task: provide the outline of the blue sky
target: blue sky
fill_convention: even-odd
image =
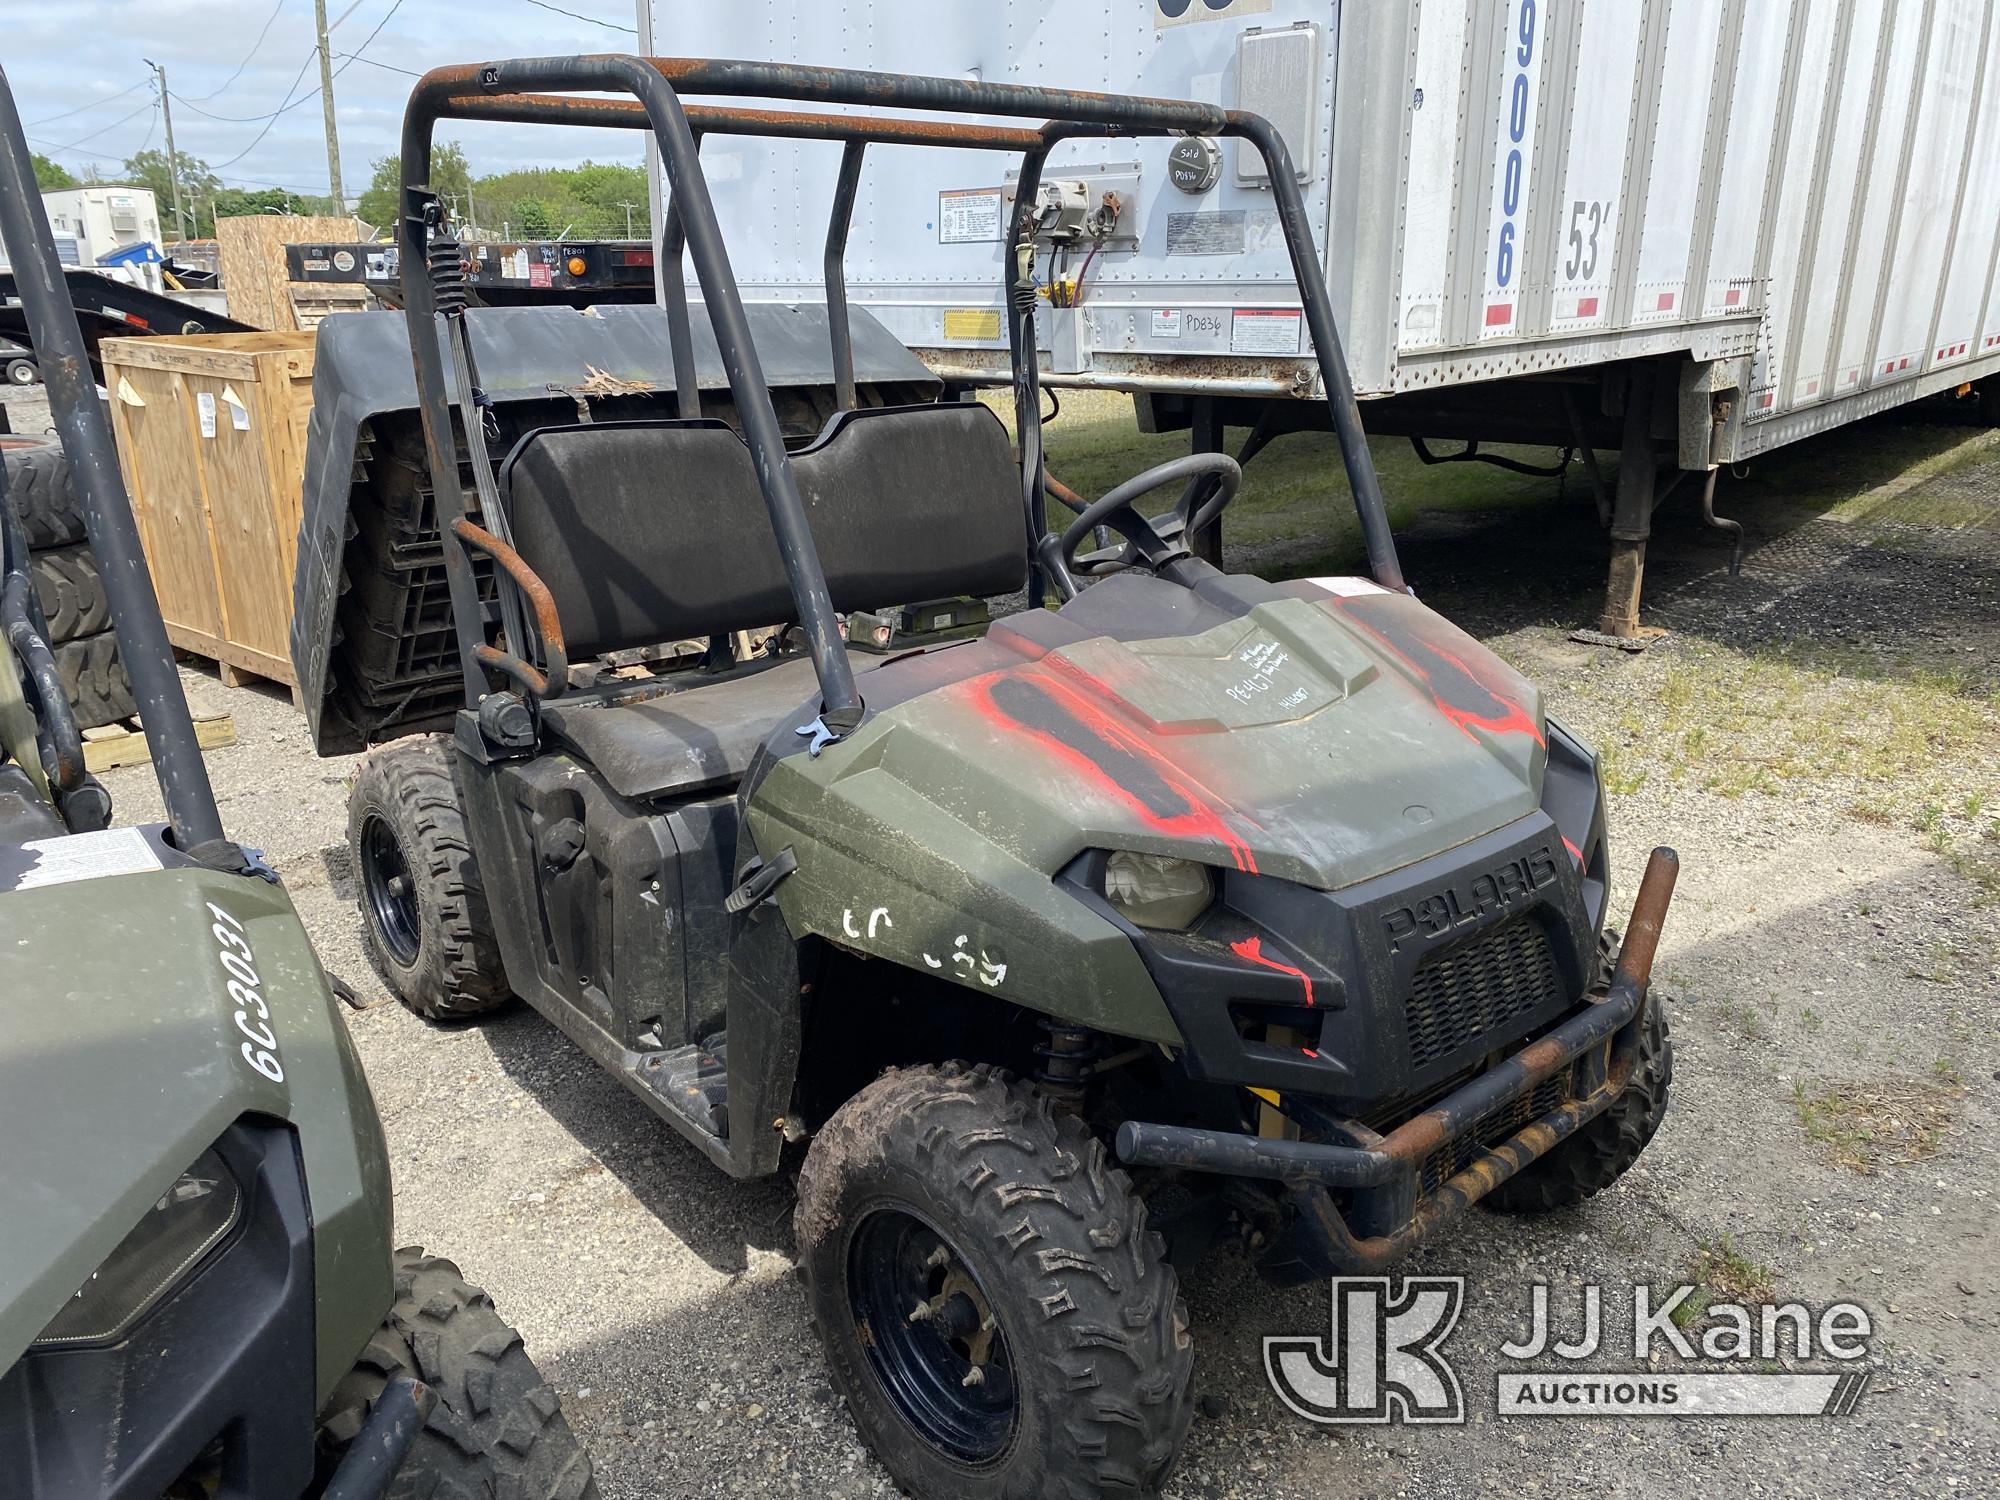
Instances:
[[[177,148],[208,162],[229,185],[326,193],[327,175],[311,0],[0,0],[0,58],[35,149],[85,177],[90,166],[113,176],[127,155],[164,144],[146,57],[167,68]],[[637,49],[633,0],[548,0],[556,9],[521,0],[327,0],[337,75],[334,84],[344,183],[350,198],[367,185],[372,161],[395,150],[403,104],[416,74],[432,66],[514,56]],[[641,137],[623,132],[453,123],[441,127],[441,138],[460,138],[476,172],[569,164],[581,159],[641,162]],[[265,119],[289,99],[300,102],[273,121]]]

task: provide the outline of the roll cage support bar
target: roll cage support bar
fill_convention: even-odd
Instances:
[[[879,143],[1018,152],[1022,158],[1003,274],[1030,556],[1046,525],[1032,254],[1021,254],[1047,153],[1065,139],[1217,135],[1239,138],[1257,149],[1266,167],[1375,581],[1395,591],[1405,587],[1293,164],[1283,138],[1263,116],[1202,103],[776,63],[593,54],[434,68],[414,87],[403,122],[400,245],[405,307],[468,697],[475,704],[487,689],[482,618],[471,562],[454,529],[468,514],[459,474],[426,243],[436,201],[427,188],[434,125],[445,118],[650,129],[658,142],[671,196],[661,231],[660,261],[681,415],[698,414],[682,246],[691,254],[820,686],[822,727],[837,738],[859,723],[864,711],[700,164],[700,138],[709,133],[844,142],[824,258],[836,394],[843,407],[854,402],[854,371],[844,272],[846,242],[866,148]],[[682,105],[683,94],[1042,120],[1035,129],[961,120]],[[630,94],[631,100],[576,95]]]
[[[100,403],[83,336],[49,229],[22,124],[10,85],[0,70],[0,240],[12,265],[30,338],[37,353],[53,417],[83,508],[89,542],[96,562],[176,846],[222,867],[242,864],[241,853],[227,843],[146,561],[106,415]],[[36,673],[47,722],[41,727],[62,745],[57,779],[76,785],[84,775],[81,746],[53,673]],[[35,631],[28,668],[49,667],[46,644]]]

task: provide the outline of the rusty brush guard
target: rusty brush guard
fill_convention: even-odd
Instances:
[[[1133,1166],[1168,1167],[1274,1180],[1287,1185],[1312,1254],[1325,1273],[1378,1266],[1392,1260],[1440,1223],[1525,1169],[1606,1109],[1625,1089],[1635,1067],[1656,948],[1679,868],[1675,851],[1660,846],[1650,856],[1610,986],[1569,1019],[1382,1137],[1353,1120],[1335,1125],[1357,1145],[1282,1139],[1129,1121],[1120,1126],[1115,1142],[1120,1159]],[[1533,1096],[1541,1085],[1571,1066],[1576,1070],[1569,1099],[1480,1153],[1429,1193],[1418,1192],[1421,1170],[1432,1155]],[[1331,1201],[1331,1188],[1352,1193],[1346,1216]]]

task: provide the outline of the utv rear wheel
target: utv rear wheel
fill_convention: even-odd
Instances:
[[[471,850],[447,741],[421,736],[393,743],[364,760],[350,794],[349,839],[367,946],[376,968],[407,1007],[427,1020],[465,1019],[492,1009],[510,997],[484,891]]]
[[[407,1374],[431,1386],[439,1400],[386,1493],[390,1500],[486,1500],[500,1496],[529,1500],[585,1500],[598,1494],[588,1456],[562,1416],[556,1396],[530,1359],[517,1332],[503,1321],[484,1291],[465,1282],[456,1264],[412,1248],[395,1251],[395,1302],[355,1366],[337,1385],[322,1419],[318,1440],[321,1482],[328,1478],[391,1378]]]
[[[1155,1494],[1177,1457],[1188,1423],[1193,1350],[1173,1272],[1124,1173],[1108,1166],[1101,1143],[1032,1088],[988,1068],[951,1065],[891,1072],[848,1101],[819,1134],[801,1172],[796,1223],[809,1302],[833,1378],[867,1443],[898,1483],[917,1494],[965,1500],[1088,1499]]]
[[[1496,1187],[1484,1202],[1498,1211],[1517,1214],[1541,1213],[1579,1204],[1614,1184],[1635,1162],[1659,1129],[1668,1105],[1672,1075],[1672,1044],[1662,1002],[1649,996],[1641,1026],[1638,1055],[1627,1087],[1607,1109],[1520,1173]]]

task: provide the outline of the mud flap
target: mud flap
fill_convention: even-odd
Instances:
[[[727,1010],[728,1064],[729,1171],[738,1177],[764,1176],[777,1169],[794,1091],[802,1037],[801,952],[775,903],[761,902],[732,917]]]

